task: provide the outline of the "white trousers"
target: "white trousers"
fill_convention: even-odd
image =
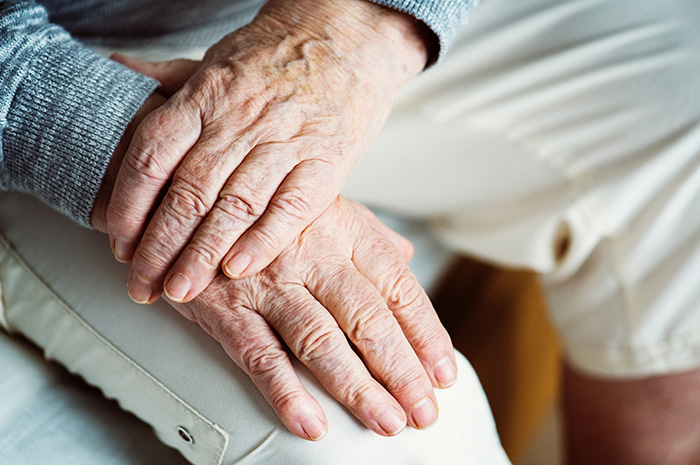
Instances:
[[[114,261],[105,235],[79,227],[31,198],[19,194],[0,195],[0,282],[2,286],[2,323],[11,331],[21,333],[44,349],[46,356],[63,364],[154,427],[161,441],[178,449],[192,464],[272,464],[391,464],[402,465],[443,464],[505,465],[509,463],[499,443],[488,405],[475,373],[465,359],[459,355],[459,378],[456,386],[436,392],[441,411],[438,423],[426,431],[408,430],[393,438],[380,437],[355,420],[341,405],[334,401],[302,366],[295,365],[304,384],[322,406],[329,420],[329,432],[323,440],[315,443],[298,438],[287,431],[247,376],[229,359],[217,342],[162,301],[146,308],[130,301],[124,289],[125,266]],[[29,460],[37,450],[26,450],[26,443],[0,441],[0,457],[9,458],[14,450],[15,460],[6,463],[68,463],[60,454],[66,444],[57,445],[40,433],[36,443],[48,446],[33,462]],[[4,409],[22,404],[28,395],[34,399],[32,411],[45,412],[48,403],[55,410],[55,396],[33,396],[33,388],[47,385],[39,376],[30,375],[29,385],[7,382],[0,383]],[[16,417],[0,416],[0,424],[14,423],[10,431],[21,431],[14,437],[37,436],[26,431],[47,431],[32,420],[46,420],[41,414]],[[79,419],[64,411],[65,428],[82,430]]]
[[[523,267],[539,271],[568,360],[579,369],[598,376],[646,376],[700,367],[700,43],[700,3],[696,0],[517,0],[485,0],[442,63],[410,82],[398,99],[392,118],[343,192],[357,200],[426,221],[447,246],[501,265]]]

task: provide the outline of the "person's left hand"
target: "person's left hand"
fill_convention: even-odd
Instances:
[[[302,385],[291,364],[285,345],[313,373],[326,390],[372,431],[387,436],[398,434],[406,423],[415,428],[426,428],[438,419],[437,401],[432,387],[447,387],[456,380],[456,362],[449,335],[441,324],[428,298],[406,264],[412,250],[409,242],[382,224],[363,206],[339,197],[265,269],[250,278],[231,280],[221,274],[192,302],[172,305],[219,341],[229,355],[251,378],[285,425],[294,433],[305,439],[320,439],[328,426],[321,407]]]
[[[231,280],[220,273],[198,297],[187,303],[169,303],[188,319],[194,321],[219,342],[234,362],[246,372],[289,430],[304,439],[317,440],[325,435],[328,425],[322,408],[301,383],[291,363],[287,348],[309,369],[327,390],[367,427],[378,434],[388,436],[398,434],[407,423],[416,428],[426,428],[437,420],[438,410],[433,387],[446,388],[456,380],[457,370],[454,352],[449,336],[439,320],[428,298],[406,264],[413,251],[409,242],[382,224],[364,207],[339,197],[263,271],[245,279]],[[100,231],[105,229],[104,209],[95,209],[93,223]],[[109,183],[101,195],[109,197]]]
[[[129,294],[139,304],[156,301],[163,288],[172,301],[188,302],[205,288],[221,268],[231,278],[249,277],[267,266],[290,242],[332,202],[385,121],[399,87],[424,68],[428,56],[423,31],[415,19],[364,0],[340,1],[316,0],[270,0],[252,23],[229,35],[209,49],[201,65],[184,59],[150,65],[120,56],[115,59],[163,82],[163,93],[175,92],[167,103],[146,118],[136,132],[117,178],[108,210],[108,226],[116,258],[123,261],[132,261]],[[159,196],[167,187],[167,192],[159,204]]]

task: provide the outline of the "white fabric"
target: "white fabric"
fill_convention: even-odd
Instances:
[[[188,462],[176,451],[165,446],[156,439],[148,425],[120,409],[116,403],[106,401],[99,391],[86,385],[58,364],[46,362],[36,348],[18,337],[11,337],[0,330],[0,463],[10,465],[83,464],[118,465],[184,465]]]
[[[195,325],[187,321],[162,301],[146,308],[129,301],[124,289],[126,267],[114,261],[104,235],[83,229],[29,197],[16,194],[2,194],[0,200],[0,279],[3,291],[2,298],[10,330],[23,334],[45,350],[45,354],[100,388],[106,396],[116,398],[119,404],[153,426],[161,441],[178,449],[192,464],[290,465],[381,463],[402,465],[443,464],[505,465],[509,463],[499,443],[488,406],[474,372],[463,357],[459,357],[459,382],[449,389],[436,392],[441,409],[439,422],[427,431],[407,430],[395,438],[383,438],[369,431],[323,391],[303,367],[296,366],[305,385],[320,402],[329,419],[329,433],[317,444],[300,439],[288,432],[247,377],[227,357],[218,344]],[[179,428],[184,428],[195,440],[190,445],[179,436]],[[34,428],[29,418],[18,422],[18,428]]]
[[[344,191],[349,197],[429,222],[437,235],[455,251],[467,252],[502,265],[525,267],[541,272],[553,316],[570,361],[583,371],[602,376],[643,376],[697,368],[700,362],[700,84],[700,6],[696,0],[517,0],[486,0],[479,8],[442,63],[414,80],[402,91],[388,124]]]

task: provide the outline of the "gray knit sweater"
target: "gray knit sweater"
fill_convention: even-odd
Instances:
[[[110,157],[132,117],[158,85],[156,81],[134,72],[86,48],[82,43],[118,46],[151,44],[206,46],[251,20],[264,0],[46,0],[40,3],[22,0],[0,0],[0,189],[28,192],[88,227],[92,208]],[[465,23],[477,0],[371,0],[380,4],[411,14],[429,26],[439,38],[442,56],[456,32]]]

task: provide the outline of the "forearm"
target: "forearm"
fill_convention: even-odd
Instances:
[[[288,36],[289,31],[293,31],[293,41],[316,40],[320,43],[332,44],[331,51],[339,60],[352,61],[358,60],[351,65],[360,71],[366,63],[383,63],[400,83],[407,81],[424,69],[431,55],[436,53],[438,37],[421,22],[411,15],[364,0],[336,1],[302,0],[270,0],[261,11],[256,21],[269,24],[270,33]],[[291,44],[300,47],[300,51],[304,53],[303,42]],[[303,36],[303,32],[307,33],[308,37]]]

